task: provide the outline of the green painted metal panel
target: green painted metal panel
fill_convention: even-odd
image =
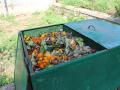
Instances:
[[[26,67],[25,68],[24,57],[23,46],[21,40],[20,33],[18,36],[18,40],[16,53],[16,57],[15,70],[15,74],[14,72],[15,79],[14,77],[15,83],[14,81],[15,85],[15,89],[18,90],[26,90],[27,88],[27,81],[28,73]]]
[[[119,56],[120,47],[115,48],[110,50],[107,50],[100,52],[96,54],[93,54],[89,56],[84,57],[80,59],[78,59],[72,62],[64,64],[55,68],[50,69],[42,72],[41,73],[39,72],[35,74],[31,75],[33,86],[34,90],[71,90],[116,90],[116,88],[120,86],[120,54]]]
[[[120,87],[120,53],[119,55],[120,49],[120,40],[119,42],[120,36],[118,36],[120,28],[119,26],[102,20],[98,20],[96,19],[94,20],[89,20],[78,22],[56,25],[45,27],[36,28],[27,30],[21,32],[20,38],[18,40],[17,56],[16,61],[15,78],[15,82],[16,90],[32,90],[27,88],[27,85],[31,85],[28,83],[31,83],[32,89],[35,90],[116,90],[116,88]],[[69,62],[64,63],[41,71],[39,71],[35,73],[32,71],[31,63],[28,57],[28,55],[25,44],[23,41],[23,36],[26,35],[38,36],[40,34],[38,33],[48,32],[59,31],[57,30],[62,29],[66,31],[71,32],[72,31],[75,36],[80,36],[86,40],[84,41],[88,43],[92,46],[99,50],[101,50],[96,53],[92,54],[79,58],[77,58]],[[28,67],[28,71],[24,63],[27,63],[29,68]],[[27,81],[27,79],[30,74],[30,78],[29,76],[31,82]],[[89,30],[88,27],[89,25],[93,25],[94,27],[91,26]],[[94,28],[95,26],[95,30],[94,32]]]
[[[71,28],[80,33],[86,36],[100,44],[105,47],[109,49],[120,45],[120,25],[115,24],[108,22],[104,20],[96,19],[93,19],[89,20],[84,20],[79,22],[75,22],[64,24]]]

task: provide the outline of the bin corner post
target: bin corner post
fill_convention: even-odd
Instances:
[[[27,81],[28,73],[25,65],[24,58],[24,53],[22,43],[21,37],[20,36],[21,32],[19,32],[18,37],[17,44],[16,55],[15,68],[14,72],[15,70],[14,75],[14,80],[15,86],[15,90],[26,90],[27,88]]]

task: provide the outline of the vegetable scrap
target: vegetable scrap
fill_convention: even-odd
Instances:
[[[44,33],[39,36],[35,37],[36,36],[24,36],[24,40],[27,48],[28,54],[33,66],[33,70],[36,71],[42,70],[46,68],[52,67],[61,63],[62,63],[69,61],[74,59],[72,58],[78,58],[86,55],[92,53],[96,52],[96,50],[85,44],[83,38],[79,37],[75,37],[74,35],[74,38],[71,32],[59,31],[57,32],[50,32]]]

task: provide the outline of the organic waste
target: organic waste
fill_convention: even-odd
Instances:
[[[27,48],[28,54],[33,66],[33,70],[36,71],[43,70],[43,69],[51,67],[56,65],[62,63],[72,60],[74,59],[72,58],[76,58],[87,55],[87,54],[96,52],[96,50],[85,44],[83,39],[80,37],[75,37],[75,36],[73,37],[71,32],[59,31],[57,32],[50,32],[44,33],[37,37],[33,36],[24,36],[24,40]]]

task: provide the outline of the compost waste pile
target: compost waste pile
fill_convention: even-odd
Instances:
[[[52,32],[44,33],[37,37],[33,36],[24,36],[24,40],[27,48],[28,54],[33,66],[33,70],[36,71],[43,70],[43,69],[51,67],[59,64],[62,63],[73,60],[73,58],[76,58],[87,55],[88,54],[96,52],[97,51],[93,48],[92,48],[84,43],[84,41],[81,37],[77,37],[73,36],[71,32],[59,31],[57,32]]]

